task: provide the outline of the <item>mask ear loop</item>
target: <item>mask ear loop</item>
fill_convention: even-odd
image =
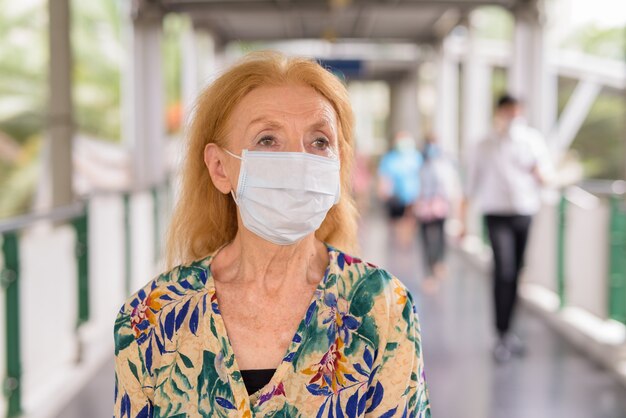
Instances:
[[[230,192],[230,193],[234,201],[238,206],[239,204],[239,203],[237,199],[233,190],[232,188]]]
[[[242,161],[243,161],[243,158],[238,156],[234,154],[228,150],[224,148],[222,148],[226,153],[233,157]],[[231,189],[230,193],[234,201],[238,206],[239,204],[239,203],[234,191]]]
[[[224,148],[222,148],[223,150],[224,151],[231,156],[237,159],[242,160],[243,160],[243,158],[234,154],[228,150]]]

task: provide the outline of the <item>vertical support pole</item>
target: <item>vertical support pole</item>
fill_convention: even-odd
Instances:
[[[512,63],[510,68],[509,83],[509,89],[512,94],[524,100],[527,104],[527,114],[529,124],[547,135],[556,122],[557,106],[557,81],[555,72],[549,66],[549,44],[547,32],[544,28],[546,17],[544,0],[531,0],[521,5],[514,11],[515,17],[515,27]]]
[[[437,95],[437,100],[435,116],[435,134],[439,136],[441,146],[447,154],[455,157],[459,157],[459,143],[458,136],[459,114],[459,64],[451,55],[449,51],[449,36],[441,42],[438,54]]]
[[[131,293],[132,257],[132,248],[130,212],[130,194],[126,191],[123,195],[124,217],[124,222],[125,268],[125,273],[124,282],[126,295],[130,295]]]
[[[492,69],[479,53],[477,35],[470,14],[467,24],[468,31],[466,49],[463,59],[462,66],[461,102],[462,108],[460,122],[461,132],[459,146],[463,161],[469,162],[468,157],[474,152],[476,143],[489,133],[491,124],[492,106],[493,108],[491,91]],[[475,207],[471,207],[467,221],[469,230],[482,237],[482,243],[491,245],[485,234],[486,230],[484,219],[477,211]]]
[[[492,74],[491,68],[480,55],[477,49],[477,35],[470,18],[468,23],[467,50],[464,58],[463,67],[462,102],[463,109],[462,114],[462,123],[461,148],[465,155],[467,150],[473,149],[474,144],[487,135],[490,129],[493,105],[492,100],[492,90],[491,86]]]
[[[73,201],[72,168],[72,140],[74,129],[72,101],[72,62],[70,38],[70,0],[48,0],[49,25],[48,38],[49,42],[48,93],[47,120],[43,154],[44,158],[43,165],[44,174],[41,179],[34,205],[37,210],[47,210],[51,208],[69,204]]]
[[[88,321],[90,317],[90,308],[89,299],[90,295],[89,282],[89,265],[88,242],[89,237],[88,232],[88,207],[85,203],[85,210],[83,215],[79,216],[72,221],[76,234],[76,238],[75,253],[77,265],[78,290],[77,297],[78,297],[77,328]]]
[[[183,109],[183,121],[186,122],[191,114],[200,86],[198,71],[199,63],[196,35],[193,23],[189,20],[186,25],[181,37],[181,58],[182,62],[181,67],[181,90]]]
[[[136,2],[141,4],[137,15],[133,16],[132,25],[129,31],[129,58],[130,68],[126,68],[124,83],[124,141],[130,152],[134,188],[146,188],[163,180],[165,172],[165,132],[162,59],[161,47],[163,14],[155,2]]]
[[[564,194],[562,193],[558,208],[557,252],[557,288],[560,304],[560,308],[564,307],[566,303],[565,290],[565,280],[566,276],[565,261],[565,255],[567,215],[567,200]]]
[[[418,105],[418,95],[417,70],[411,69],[404,78],[390,82],[390,112],[389,116],[390,120],[390,128],[389,137],[393,138],[398,131],[407,131],[416,139],[421,137],[420,115]]]
[[[6,347],[6,375],[3,384],[4,393],[6,397],[8,418],[18,417],[21,413],[21,364],[20,341],[19,276],[20,271],[19,262],[19,243],[16,231],[3,234],[2,248],[4,259],[4,268],[0,276],[5,295]]]
[[[609,260],[609,298],[609,308],[608,317],[626,324],[626,214],[622,208],[623,202],[621,196],[612,196],[610,202],[611,212],[609,228],[610,245]]]

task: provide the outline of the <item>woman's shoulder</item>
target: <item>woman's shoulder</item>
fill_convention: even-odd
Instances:
[[[116,353],[124,346],[136,339],[139,344],[151,329],[159,325],[158,318],[163,310],[187,301],[191,296],[196,295],[206,288],[210,257],[177,266],[155,277],[125,300],[117,315],[115,325]]]
[[[336,265],[337,273],[337,296],[344,299],[348,302],[350,312],[354,315],[361,317],[370,315],[387,317],[389,315],[391,320],[399,315],[405,316],[405,308],[414,312],[413,299],[409,290],[400,280],[388,271],[362,259],[345,253],[336,249],[335,256],[333,260]]]

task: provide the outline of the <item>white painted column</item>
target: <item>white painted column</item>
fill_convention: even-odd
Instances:
[[[43,173],[35,201],[35,209],[44,210],[71,203],[74,197],[72,179],[73,172],[72,151],[72,144],[74,129],[71,80],[72,68],[70,33],[70,9],[69,0],[50,0],[48,4],[49,16],[49,93],[47,126],[43,154]]]
[[[200,79],[198,71],[200,63],[197,38],[195,30],[191,22],[186,22],[188,23],[183,32],[180,40],[181,54],[181,95],[184,119],[186,120],[189,116],[200,88]]]
[[[398,131],[408,131],[417,139],[421,139],[422,134],[420,117],[418,104],[417,83],[417,76],[416,71],[411,71],[406,77],[401,79],[390,82],[390,108],[389,121],[390,137],[393,138]]]
[[[546,134],[554,127],[557,111],[557,76],[555,71],[549,64],[550,45],[545,28],[546,18],[542,0],[534,0],[531,4],[515,11],[515,28],[512,59],[508,77],[510,93],[524,101],[526,105],[526,112],[529,124],[542,132]]]
[[[484,138],[490,130],[493,104],[491,83],[492,77],[492,69],[479,53],[475,31],[470,23],[468,27],[468,32],[466,48],[463,64],[462,105],[462,123],[461,148],[464,155],[473,148],[475,143]]]
[[[162,70],[161,39],[162,35],[162,17],[150,15],[134,20],[129,36],[130,48],[129,67],[126,74],[129,78],[125,84],[125,135],[124,140],[130,152],[132,179],[133,186],[138,188],[147,187],[153,184],[163,182],[165,175],[164,149],[165,145],[164,94],[164,86]]]
[[[449,155],[459,157],[459,139],[458,141],[459,123],[458,105],[459,103],[459,63],[452,57],[448,50],[448,37],[441,44],[439,49],[437,61],[437,94],[434,127],[440,143],[445,152]]]
[[[529,88],[532,83],[531,71],[532,69],[532,43],[531,26],[528,21],[524,19],[520,12],[516,16],[512,49],[512,53],[508,76],[508,85],[509,93],[522,99],[528,102]]]
[[[215,39],[208,31],[201,29],[196,29],[196,46],[199,58],[198,61],[198,75],[200,79],[200,84],[203,86],[207,85],[214,78],[219,67],[219,60],[217,56],[217,49]]]

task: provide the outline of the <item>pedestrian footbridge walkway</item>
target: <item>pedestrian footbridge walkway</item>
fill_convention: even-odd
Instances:
[[[607,371],[593,362],[550,326],[542,315],[524,304],[518,311],[515,328],[529,348],[526,357],[503,365],[495,365],[490,352],[494,339],[491,323],[491,289],[487,269],[470,259],[468,255],[454,248],[448,255],[448,276],[435,295],[425,295],[420,292],[420,279],[423,275],[418,243],[405,250],[393,244],[385,220],[378,216],[365,221],[361,239],[366,257],[396,274],[416,296],[421,322],[426,371],[432,403],[433,417],[440,418],[619,418],[626,417],[626,389]]]

